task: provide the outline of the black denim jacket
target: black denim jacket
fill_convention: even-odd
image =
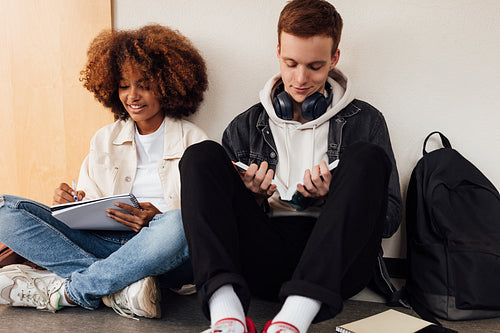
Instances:
[[[357,141],[364,141],[379,145],[385,150],[393,165],[392,171],[389,182],[389,191],[388,206],[383,237],[390,237],[398,229],[402,216],[402,201],[398,173],[386,123],[382,114],[368,103],[358,100],[354,100],[330,119],[327,155],[330,163],[341,156],[346,147]],[[260,102],[236,117],[225,129],[221,143],[232,161],[240,161],[248,165],[255,162],[258,166],[263,161],[267,161],[271,169],[275,170],[278,160],[276,146],[269,125],[269,116]]]

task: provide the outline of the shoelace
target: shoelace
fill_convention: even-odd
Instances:
[[[130,308],[126,294],[126,290],[124,290],[112,294],[108,296],[110,301],[111,307],[117,314],[126,318],[137,320],[139,320],[139,319],[135,317],[133,312]]]
[[[53,312],[61,308],[59,307],[54,307],[50,302],[51,295],[57,292],[63,284],[63,280],[59,280],[56,278],[52,278],[47,282],[42,279],[44,278],[33,278],[20,267],[17,267],[22,276],[28,281],[28,288],[31,287],[35,289],[33,295],[29,289],[26,294],[23,289],[19,295],[21,301],[25,300],[35,305],[37,309],[41,310],[45,310]],[[50,291],[49,287],[52,283],[55,287],[54,286]]]

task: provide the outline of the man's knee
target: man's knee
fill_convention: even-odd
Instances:
[[[376,164],[380,164],[384,167],[390,170],[392,167],[391,163],[387,154],[383,148],[377,145],[371,143],[359,141],[354,143],[347,147],[346,151],[342,157],[343,160],[348,160],[353,163],[360,165],[366,165],[368,166]]]
[[[194,144],[188,147],[185,151],[180,161],[179,167],[182,169],[188,165],[203,165],[208,163],[212,161],[222,154],[226,154],[222,146],[214,141],[206,140],[201,142]]]

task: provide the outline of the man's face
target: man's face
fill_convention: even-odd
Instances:
[[[332,53],[333,41],[331,37],[321,35],[305,38],[299,37],[283,32],[282,31],[280,41],[282,42],[278,46],[278,56],[281,74],[285,90],[296,103],[300,104],[309,96],[316,92],[323,92],[329,71],[334,68],[338,61],[341,53],[337,49],[332,58]]]

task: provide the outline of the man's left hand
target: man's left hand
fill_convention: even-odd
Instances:
[[[318,198],[322,198],[327,196],[329,189],[332,177],[331,173],[326,162],[324,161],[318,165],[314,166],[311,170],[307,169],[304,175],[303,185],[298,183],[297,187],[297,191],[305,197]]]

